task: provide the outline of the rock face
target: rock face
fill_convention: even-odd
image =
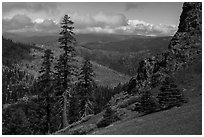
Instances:
[[[129,85],[128,92],[130,93],[134,93],[140,91],[141,89],[148,88],[152,88],[158,85],[165,77],[167,75],[181,69],[191,62],[199,56],[201,56],[202,52],[202,3],[200,2],[187,2],[183,4],[183,9],[182,13],[180,17],[180,23],[178,29],[178,30],[173,37],[168,47],[167,51],[152,57],[144,59],[144,60],[139,63],[139,66],[137,71],[137,75],[134,77],[129,81]]]
[[[180,22],[178,30],[178,32],[188,32],[193,31],[197,29],[198,30],[202,30],[202,3],[200,2],[192,3],[194,2],[187,2],[183,4],[183,9],[182,13],[180,17]]]

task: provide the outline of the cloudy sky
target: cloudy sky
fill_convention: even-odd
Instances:
[[[102,33],[125,34],[132,34],[161,36],[168,35],[173,35],[177,29],[179,21],[179,17],[181,13],[182,9],[182,3],[166,3],[168,2],[162,3],[142,3],[134,2],[136,3],[114,2],[106,2],[102,3],[100,2],[92,3],[88,2],[64,3],[43,3],[39,2],[31,3],[32,2],[27,3],[19,2],[21,3],[9,2],[10,3],[3,2],[2,7],[2,28],[3,32],[7,32],[20,34],[31,35],[45,35],[57,33],[59,32],[59,23],[62,17],[66,14],[68,14],[74,22],[75,33]]]

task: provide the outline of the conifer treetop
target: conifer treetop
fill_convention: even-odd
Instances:
[[[60,48],[64,49],[65,51],[68,50],[72,50],[68,48],[70,48],[71,47],[67,45],[69,44],[73,43],[72,44],[76,41],[74,37],[74,35],[75,35],[73,31],[74,27],[73,26],[74,22],[72,21],[68,15],[65,15],[62,20],[60,24],[61,24],[61,30],[59,34],[60,34],[58,41],[59,42],[61,46]]]

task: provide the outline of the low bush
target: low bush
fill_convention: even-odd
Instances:
[[[97,123],[97,127],[100,128],[105,127],[111,124],[112,123],[117,121],[121,119],[118,117],[116,112],[115,112],[109,105],[106,109],[104,114],[102,120],[101,120]]]
[[[133,96],[131,97],[120,104],[119,103],[118,107],[123,108],[124,108],[130,105],[139,101],[139,98],[137,96]]]
[[[145,91],[142,95],[140,99],[139,104],[138,103],[137,108],[138,112],[141,112],[146,114],[151,113],[156,111],[158,107],[156,100],[152,97],[152,95],[150,91]]]

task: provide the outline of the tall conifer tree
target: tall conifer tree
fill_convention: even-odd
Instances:
[[[82,66],[80,74],[78,80],[79,78],[79,82],[78,85],[80,89],[80,94],[81,96],[80,101],[81,111],[80,113],[82,117],[84,117],[88,115],[88,114],[92,114],[93,112],[93,107],[92,103],[93,101],[92,96],[92,92],[94,88],[95,83],[93,77],[94,79],[94,75],[92,65],[89,59],[89,58],[86,57],[83,62],[83,66]]]
[[[43,58],[43,62],[41,68],[42,69],[38,72],[42,75],[39,76],[39,85],[41,89],[42,92],[40,94],[40,99],[43,99],[40,102],[42,107],[45,109],[46,113],[46,121],[44,122],[42,122],[46,124],[45,128],[46,132],[46,133],[50,133],[50,124],[51,104],[50,99],[52,92],[52,88],[53,72],[51,66],[52,68],[53,58],[53,52],[51,50],[47,49],[48,50],[45,50],[44,56],[41,58]]]
[[[69,104],[69,100],[73,87],[73,78],[75,74],[76,70],[76,67],[74,66],[75,58],[74,58],[76,54],[75,52],[75,48],[73,46],[75,41],[73,29],[74,29],[73,25],[74,23],[70,18],[68,15],[65,15],[62,20],[61,25],[61,30],[58,42],[60,43],[60,47],[63,51],[58,60],[57,66],[54,68],[56,68],[57,82],[58,94],[60,97],[61,102],[62,116],[62,122],[63,128],[68,126],[69,121],[68,119],[69,115],[68,117],[69,111],[68,113]]]

